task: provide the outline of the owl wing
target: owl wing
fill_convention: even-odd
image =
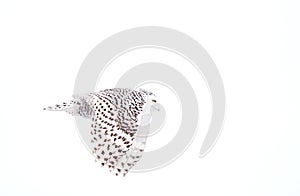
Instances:
[[[133,146],[132,144],[131,149],[124,154],[118,158],[117,162],[116,171],[119,175],[120,173],[124,176],[128,173],[131,168],[136,165],[136,164],[142,157],[146,144],[147,136],[149,132],[150,128],[151,118],[148,118],[148,115],[145,115],[143,113],[141,118],[145,121],[145,124],[139,126],[139,128],[137,132],[134,137]]]
[[[115,169],[118,171],[120,169],[115,167],[118,165],[119,159],[131,150],[135,140],[135,134],[138,129],[142,111],[145,104],[145,94],[139,94],[135,91],[128,89],[109,89],[96,93],[92,93],[82,99],[88,100],[89,104],[94,112],[92,113],[91,136],[92,152],[95,156],[96,160],[100,162],[102,166],[107,165],[111,170]]]

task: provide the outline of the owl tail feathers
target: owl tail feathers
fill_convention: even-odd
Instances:
[[[72,100],[68,102],[64,102],[61,104],[56,104],[55,106],[51,106],[44,108],[43,109],[43,110],[54,111],[64,111],[70,114],[76,116],[74,115],[79,115],[79,108],[81,104],[80,102],[75,100]]]
[[[74,116],[80,116],[86,118],[90,118],[93,114],[92,106],[90,102],[83,97],[80,97],[78,96],[73,98],[75,99],[68,102],[64,102],[61,104],[56,104],[55,106],[51,106],[44,108],[44,110],[53,111],[64,111]]]

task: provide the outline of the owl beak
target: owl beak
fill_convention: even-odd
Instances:
[[[154,105],[153,108],[157,111],[158,111],[159,113],[160,109],[158,105]]]

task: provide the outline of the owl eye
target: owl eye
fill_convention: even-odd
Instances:
[[[157,101],[156,100],[152,100],[152,102],[156,103]]]

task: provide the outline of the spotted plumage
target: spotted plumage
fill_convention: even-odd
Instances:
[[[54,110],[65,111],[73,115],[77,115],[91,119],[90,132],[90,140],[92,148],[92,153],[97,161],[103,166],[108,166],[109,170],[114,172],[117,176],[121,175],[125,176],[128,172],[141,158],[144,150],[151,120],[151,114],[150,110],[152,106],[156,104],[156,99],[154,94],[142,89],[138,90],[116,88],[112,89],[107,89],[102,91],[80,95],[75,95],[73,100],[71,102],[46,108],[48,110]]]

